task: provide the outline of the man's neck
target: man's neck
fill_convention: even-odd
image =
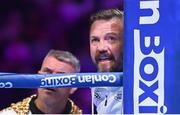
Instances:
[[[64,99],[59,102],[59,101],[56,102],[44,101],[38,98],[34,101],[36,102],[34,102],[38,109],[44,113],[49,114],[58,114],[59,112],[59,114],[64,112],[65,108],[66,108],[67,100],[66,98],[66,100]]]

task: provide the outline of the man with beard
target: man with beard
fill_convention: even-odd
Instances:
[[[70,94],[73,94],[76,90],[76,88],[39,88],[37,91],[37,95],[31,95],[33,96],[27,98],[22,101],[15,104],[11,104],[11,106],[5,109],[0,112],[2,114],[81,114],[82,112],[73,102],[73,101],[69,99]],[[54,74],[61,73],[69,73],[80,72],[80,64],[78,59],[70,53],[65,51],[54,50],[50,50],[43,62],[40,70],[39,71],[40,74],[46,74],[50,73]]]
[[[100,72],[122,72],[123,70],[123,14],[120,10],[116,9],[110,9],[108,10],[104,10],[96,13],[91,16],[90,38],[90,52],[92,60],[97,67],[99,73]],[[123,93],[123,87],[99,87],[97,88],[93,88],[92,91],[92,100],[96,107],[97,113],[100,114],[122,114],[123,112]]]

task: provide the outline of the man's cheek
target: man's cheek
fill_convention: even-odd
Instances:
[[[95,53],[91,53],[91,59],[92,59],[94,63],[96,63],[95,56],[96,56]]]
[[[60,95],[65,95],[63,96],[67,95],[67,96],[70,94],[70,90],[67,88],[63,88],[59,90],[58,91]]]
[[[69,92],[70,91],[69,88],[58,88],[58,92]]]

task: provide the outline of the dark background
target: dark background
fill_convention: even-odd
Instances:
[[[43,59],[47,52],[51,49],[57,49],[69,51],[79,58],[81,63],[81,72],[95,72],[96,69],[91,60],[89,50],[89,18],[91,14],[101,9],[118,8],[121,10],[123,9],[123,0],[1,0],[0,3],[0,72],[28,73],[36,73],[40,68]],[[0,89],[0,110],[10,105],[10,103],[19,101],[35,92],[35,89]],[[91,113],[91,99],[90,90],[86,88],[80,89],[71,97],[79,107],[83,109],[84,113]]]

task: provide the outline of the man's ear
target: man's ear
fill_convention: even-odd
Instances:
[[[70,94],[72,94],[78,89],[76,88],[71,88],[70,90]]]

